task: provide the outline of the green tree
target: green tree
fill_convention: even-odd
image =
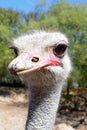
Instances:
[[[12,52],[8,49],[11,42],[11,38],[15,35],[15,31],[17,30],[20,23],[19,21],[20,17],[19,18],[19,13],[16,12],[9,9],[9,10],[0,9],[0,83],[8,83],[8,80],[11,81],[10,78],[7,77],[11,77],[10,76],[8,72],[7,67],[9,63],[12,59],[14,56]]]

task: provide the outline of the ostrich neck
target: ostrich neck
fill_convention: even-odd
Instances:
[[[62,87],[62,84],[57,84],[56,86],[54,85],[50,86],[46,86],[45,88],[40,86],[38,90],[37,87],[37,86],[30,87],[34,89],[31,89],[30,99],[29,108],[28,116],[26,126],[26,130],[52,130],[53,126],[55,122],[55,119],[57,110],[59,103]]]

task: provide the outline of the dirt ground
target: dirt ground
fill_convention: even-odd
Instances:
[[[28,101],[25,95],[25,90],[23,89],[17,88],[5,87],[1,86],[3,87],[0,87],[0,130],[24,130],[25,126],[25,124],[27,116]],[[79,112],[74,111],[71,113],[67,110],[65,111],[61,110],[57,115],[56,122],[56,126],[59,123],[65,123],[70,125],[76,129],[77,130],[87,130],[87,114],[86,112],[80,113],[82,112],[77,113]]]
[[[27,112],[27,108],[23,107],[19,107],[12,105],[10,105],[0,102],[0,130],[24,130],[25,123],[26,119]]]
[[[2,87],[0,89],[0,130],[24,130],[25,126],[26,119],[27,115],[27,100],[25,98],[24,92],[20,89]]]

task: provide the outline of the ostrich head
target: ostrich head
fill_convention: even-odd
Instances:
[[[13,43],[10,48],[14,49],[15,55],[16,53],[16,57],[9,65],[9,69],[12,74],[15,74],[27,79],[27,77],[32,79],[35,74],[36,75],[39,75],[34,78],[41,80],[39,79],[42,78],[40,75],[41,74],[47,78],[47,81],[45,83],[49,80],[50,80],[52,74],[52,79],[54,79],[53,76],[55,76],[55,79],[66,79],[69,73],[71,68],[70,61],[70,60],[67,53],[68,44],[68,40],[65,35],[59,32],[33,32],[35,33],[23,35],[13,40]],[[48,77],[48,72],[51,75],[49,76]],[[47,77],[46,76],[47,74]]]
[[[53,126],[54,122],[52,124],[51,118],[52,116],[52,120],[56,120],[55,119],[55,114],[57,110],[58,99],[59,99],[63,83],[68,76],[69,73],[71,69],[70,59],[69,58],[67,50],[68,48],[68,40],[65,35],[59,32],[51,32],[39,31],[35,31],[34,33],[22,35],[17,38],[13,40],[13,44],[11,46],[12,50],[13,48],[16,55],[16,58],[10,63],[8,67],[11,73],[19,76],[23,78],[26,83],[27,81],[27,85],[30,86],[31,95],[30,99],[29,115],[27,121],[26,130],[51,130]],[[50,112],[47,112],[49,110],[46,108],[50,108]],[[45,112],[43,112],[43,108],[44,110]],[[47,113],[46,115],[43,113]],[[45,106],[44,108],[42,107]],[[43,118],[40,117],[42,116]]]

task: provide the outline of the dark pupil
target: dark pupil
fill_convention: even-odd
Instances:
[[[14,49],[14,51],[17,57],[17,54],[18,56],[17,50],[18,49]]]
[[[67,45],[63,44],[59,44],[55,49],[54,51],[55,55],[59,56],[60,58],[64,56],[64,53],[67,47]]]

